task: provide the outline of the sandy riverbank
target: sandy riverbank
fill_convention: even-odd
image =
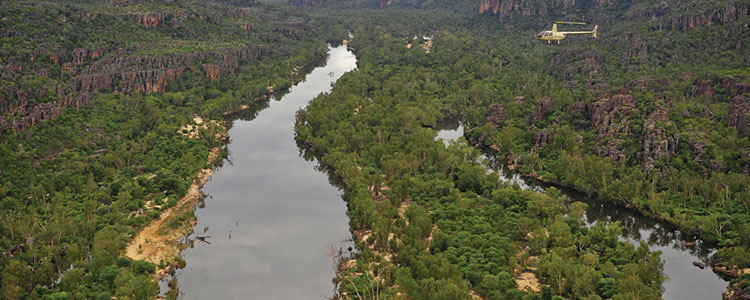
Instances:
[[[185,195],[178,201],[177,205],[161,213],[159,220],[154,221],[138,233],[136,237],[127,245],[125,255],[134,260],[144,260],[158,265],[163,261],[167,267],[158,269],[154,276],[158,279],[166,277],[170,273],[174,260],[186,245],[177,242],[188,233],[196,223],[194,216],[189,222],[182,223],[177,229],[168,228],[172,221],[184,215],[196,205],[201,197],[201,189],[215,172],[213,168],[201,169]],[[208,159],[209,165],[213,165],[220,156],[221,147],[216,147],[211,149]]]

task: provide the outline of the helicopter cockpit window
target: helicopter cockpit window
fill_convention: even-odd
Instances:
[[[545,33],[546,32],[541,32],[537,34],[537,36],[538,38],[543,36]]]
[[[545,31],[544,36],[550,36],[551,34],[551,32],[546,32]]]

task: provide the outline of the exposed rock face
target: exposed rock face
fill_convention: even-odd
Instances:
[[[706,153],[705,149],[706,143],[705,141],[690,141],[690,145],[693,155],[693,159],[697,164],[701,166],[701,172],[704,177],[708,177],[710,171],[705,167],[704,162],[704,157]]]
[[[67,62],[62,65],[62,72],[66,73],[75,74],[76,74],[76,66],[74,63],[70,62]]]
[[[729,108],[729,114],[730,122],[729,120],[730,125],[735,127],[741,134],[746,135],[750,135],[750,96],[744,95],[738,95],[734,97]]]
[[[635,105],[635,101],[632,95],[627,95],[617,94],[610,98],[591,103],[589,107],[591,121],[593,126],[598,128],[600,134],[608,132],[611,133],[616,133],[629,134],[629,125],[626,117],[631,111],[636,110]]]
[[[666,77],[661,77],[650,75],[645,75],[647,76],[642,76],[635,80],[629,83],[628,88],[632,89],[635,88],[644,88],[648,91],[653,92],[663,91],[664,87],[668,86],[669,82]]]
[[[552,142],[551,139],[551,135],[549,130],[545,128],[535,133],[534,138],[533,136],[534,141],[534,145],[532,148],[532,152],[537,151],[535,150],[546,145]]]
[[[87,107],[90,100],[89,94],[85,94],[75,97],[68,95],[63,95],[58,101],[45,103],[40,103],[33,106],[28,106],[28,97],[26,93],[19,95],[20,101],[13,103],[0,103],[0,112],[3,112],[0,116],[0,131],[7,129],[11,129],[17,131],[27,127],[33,126],[45,119],[53,119],[59,117],[67,106],[79,109]],[[7,117],[16,115],[21,117],[10,120]],[[64,91],[57,91],[59,93]]]
[[[581,101],[578,101],[574,103],[568,108],[568,113],[572,115],[573,114],[584,113],[586,109],[585,104],[585,103]]]
[[[628,34],[622,36],[620,44],[627,45],[626,50],[622,58],[624,63],[627,65],[636,64],[643,64],[646,62],[648,55],[648,46],[647,41],[643,39],[637,34]]]
[[[528,116],[527,118],[527,122],[531,120],[535,120],[540,121],[544,119],[545,115],[545,114],[554,104],[554,103],[551,98],[550,98],[546,96],[539,99],[536,106],[536,111]]]
[[[728,24],[736,21],[750,13],[750,6],[746,3],[730,3],[725,5],[711,6],[713,4],[703,4],[703,8],[695,10],[696,2],[665,1],[652,5],[637,5],[641,1],[627,0],[600,0],[592,1],[591,5],[585,5],[587,1],[565,0],[546,0],[540,1],[518,0],[482,0],[477,2],[475,11],[479,14],[489,13],[502,19],[517,17],[537,17],[547,19],[552,17],[576,15],[597,24],[604,25],[622,20],[633,21],[651,21],[656,20],[657,29],[671,29],[685,31],[698,26],[710,26],[714,24]],[[620,16],[606,9],[614,5],[620,6],[619,10],[626,10],[625,14]],[[689,10],[693,13],[684,13]]]
[[[735,283],[735,284],[729,286],[729,292],[723,294],[723,299],[728,300],[750,300],[750,287],[741,288],[740,283]]]
[[[142,24],[147,27],[157,27],[161,23],[163,23],[168,16],[168,13],[162,12],[136,12],[129,14],[130,18],[136,22]]]
[[[700,76],[693,81],[693,88],[690,95],[696,96],[700,96],[702,95],[716,98],[717,95],[721,95],[725,98],[712,99],[716,101],[728,102],[732,101],[731,97],[744,94],[750,92],[750,82],[748,82],[745,76],[738,75],[736,76],[721,76],[723,77],[708,74]]]
[[[741,4],[733,4],[720,7],[715,7],[710,11],[700,12],[696,14],[687,14],[681,13],[685,8],[677,7],[671,7],[665,2],[659,6],[643,10],[632,11],[625,16],[625,20],[650,19],[660,19],[659,26],[665,29],[671,29],[685,31],[693,28],[697,26],[710,26],[714,24],[725,24],[734,22],[748,14],[750,6]]]
[[[654,161],[666,157],[667,160],[671,160],[675,153],[679,142],[679,136],[676,134],[672,135],[668,135],[665,127],[657,126],[657,122],[668,125],[672,124],[668,116],[667,107],[662,105],[657,107],[644,122],[643,160],[643,167],[644,173],[648,174],[649,171],[654,168]],[[664,175],[661,169],[659,170],[661,175]]]
[[[552,58],[547,68],[548,71],[562,80],[568,80],[579,74],[585,74],[591,79],[604,70],[605,63],[604,65],[605,58],[601,53],[593,51],[589,49],[577,48],[569,48]]]
[[[242,22],[237,22],[239,23],[235,23],[235,25],[245,30],[253,30],[255,29],[255,25],[254,23]]]
[[[219,66],[212,64],[206,64],[205,66],[204,64],[204,69],[208,78],[209,82],[215,80],[219,78],[220,70]]]
[[[501,122],[505,120],[506,118],[503,105],[501,104],[496,104],[492,106],[487,110],[487,119],[488,121],[496,126],[499,126]]]
[[[634,98],[630,95],[617,94],[609,98],[591,103],[588,108],[591,124],[598,129],[598,134],[596,142],[592,151],[599,156],[611,157],[615,161],[623,161],[627,159],[627,155],[623,151],[618,148],[622,141],[618,136],[622,135],[626,136],[631,134],[631,125],[628,116],[634,114],[640,113],[636,107]],[[571,105],[571,108],[584,105],[583,103]],[[576,110],[582,110],[577,107]]]
[[[576,2],[575,0],[559,0],[543,1],[505,0],[486,0],[478,3],[477,11],[480,15],[488,11],[502,19],[504,19],[513,15],[528,16],[534,16],[545,17],[549,16],[551,10],[553,10],[559,14],[570,14]]]
[[[313,7],[321,6],[324,4],[325,0],[290,0],[286,3],[289,5],[301,7],[310,6],[315,6]]]
[[[165,91],[170,82],[180,77],[186,69],[191,69],[203,62],[204,68],[192,70],[205,72],[208,80],[215,80],[226,74],[235,72],[242,62],[252,63],[264,56],[269,54],[273,51],[265,45],[231,49],[221,49],[216,52],[200,52],[171,56],[156,57],[137,55],[126,56],[126,49],[111,50],[110,55],[103,56],[104,49],[75,49],[67,56],[64,51],[53,51],[47,55],[62,66],[62,70],[74,76],[59,86],[47,86],[41,89],[29,90],[18,88],[0,87],[0,92],[6,95],[12,95],[8,101],[0,101],[0,131],[9,130],[17,131],[38,124],[40,120],[57,118],[66,107],[83,108],[87,107],[90,99],[89,93],[100,90],[119,92],[124,94],[143,93],[160,93]],[[13,78],[24,75],[24,70],[20,65],[9,61],[6,65],[0,65],[0,75],[4,78]],[[53,89],[59,98],[55,102],[36,103],[32,100],[44,96],[48,89]],[[64,57],[69,57],[70,61],[63,61]],[[45,71],[40,69],[34,73]]]
[[[134,4],[141,4],[150,2],[153,0],[109,0],[109,4],[117,6],[122,6]]]

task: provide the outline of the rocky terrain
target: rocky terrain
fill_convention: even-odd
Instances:
[[[79,47],[63,45],[35,48],[14,53],[0,52],[0,80],[7,83],[0,88],[0,131],[18,131],[38,123],[42,120],[56,118],[68,107],[79,109],[87,107],[92,93],[102,91],[112,91],[123,94],[144,93],[162,93],[179,78],[186,74],[193,76],[201,73],[206,81],[213,81],[236,71],[240,65],[254,62],[268,55],[284,55],[289,51],[282,48],[271,48],[266,45],[254,43],[240,44],[208,44],[196,49],[179,50],[176,54],[164,55],[153,50],[172,46],[187,47],[181,40],[173,44],[149,41],[131,43],[114,42],[107,44],[98,43],[90,47]],[[40,21],[59,25],[94,22],[111,22],[143,34],[195,35],[192,31],[181,28],[182,24],[202,23],[213,26],[238,28],[228,31],[230,35],[261,39],[266,38],[253,31],[258,16],[249,16],[244,10],[229,8],[199,13],[176,9],[167,9],[160,11],[118,11],[76,8],[66,11],[62,8],[51,6],[46,9],[63,9],[57,19]],[[276,31],[290,37],[308,29],[301,20],[278,24]],[[121,8],[150,1],[113,1],[109,4]],[[33,15],[23,16],[29,21],[41,17]],[[18,35],[9,28],[6,32],[6,36]],[[127,23],[142,25],[141,29],[132,27]],[[86,34],[82,29],[73,34]],[[233,21],[221,21],[227,17]]]

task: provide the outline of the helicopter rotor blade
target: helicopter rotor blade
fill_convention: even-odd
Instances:
[[[553,23],[562,24],[580,25],[587,25],[587,23],[585,22],[581,22],[563,21],[556,21]]]

